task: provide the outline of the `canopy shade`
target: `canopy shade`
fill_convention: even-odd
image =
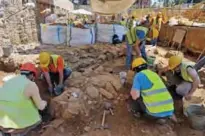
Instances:
[[[54,1],[53,5],[64,9],[67,10],[71,11],[72,9],[73,11],[74,7],[73,3],[68,0],[54,0]]]
[[[77,9],[79,10],[74,10],[69,13],[77,14],[90,15],[92,15],[92,13],[86,10],[82,9]]]
[[[91,5],[93,12],[95,12],[101,14],[117,14],[122,12],[126,10],[134,4],[135,0],[91,0]]]

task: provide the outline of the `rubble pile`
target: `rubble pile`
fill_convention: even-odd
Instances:
[[[79,74],[78,77],[73,77],[66,82],[66,87],[65,92],[61,95],[51,100],[51,104],[50,102],[51,108],[51,112],[53,116],[57,118],[70,119],[75,117],[76,115],[89,116],[92,110],[95,110],[100,107],[101,103],[105,100],[113,100],[118,98],[118,93],[117,93],[120,89],[121,88],[121,84],[118,76],[113,75],[108,73],[104,73],[99,74],[98,71],[92,71],[88,70],[84,76],[85,71],[84,73],[80,75],[81,74],[75,72],[73,73],[74,75]]]
[[[73,71],[84,72],[86,68],[92,65],[94,66],[90,69],[96,69],[94,68],[99,66],[98,65],[106,61],[109,61],[119,57],[123,56],[124,54],[120,47],[114,47],[106,45],[102,45],[98,44],[99,45],[91,46],[84,46],[80,48],[61,47],[51,48],[47,48],[45,51],[51,52],[52,53],[61,55],[64,59],[65,61],[65,65],[71,67]],[[24,47],[21,48],[17,48],[15,49],[17,53],[12,54],[8,57],[1,57],[0,62],[1,70],[8,72],[13,72],[18,68],[19,64],[21,64],[25,62],[32,62],[39,65],[38,54],[45,49],[40,48],[42,47],[32,47],[35,49],[29,49]],[[9,69],[6,68],[10,67],[9,68]]]
[[[188,20],[204,23],[205,21],[205,14],[204,7],[204,3],[200,3],[198,4],[197,4],[191,9],[186,10],[183,14],[183,17],[190,19]]]

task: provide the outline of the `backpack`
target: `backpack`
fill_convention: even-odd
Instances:
[[[122,42],[120,41],[118,35],[114,34],[112,40],[113,45],[114,44],[118,44]]]

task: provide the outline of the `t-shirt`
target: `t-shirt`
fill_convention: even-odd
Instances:
[[[64,61],[62,57],[60,55],[57,60],[57,69],[54,64],[51,64],[47,67],[49,68],[43,67],[41,68],[43,72],[51,72],[56,73],[62,71],[64,68]]]
[[[29,83],[25,88],[24,94],[28,99],[31,98],[36,106],[39,110],[44,110],[47,104],[47,102],[43,100],[42,99],[39,92],[39,89],[35,82],[29,82]]]
[[[138,37],[135,37],[141,41],[145,40],[146,39],[147,31],[148,33],[148,28],[140,26],[136,27],[136,36]]]
[[[140,91],[150,89],[152,87],[152,83],[144,73],[140,72],[138,73],[134,76],[132,90]],[[172,116],[174,111],[172,110],[167,112],[155,113],[156,114],[151,113],[147,110],[146,109],[147,114],[148,114],[155,117],[163,117]]]

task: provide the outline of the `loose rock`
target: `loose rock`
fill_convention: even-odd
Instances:
[[[88,95],[89,96],[93,99],[95,99],[99,97],[99,93],[98,88],[97,90],[94,86],[90,86],[86,88],[86,92]]]
[[[109,99],[113,99],[115,97],[113,95],[104,89],[102,88],[100,88],[99,91],[105,98]]]
[[[72,74],[72,78],[77,78],[81,76],[82,74],[79,72],[73,72]]]
[[[105,89],[111,93],[115,96],[117,96],[117,92],[116,92],[114,87],[113,86],[110,82],[107,82],[105,88]]]
[[[165,56],[165,58],[170,58],[172,56],[177,56],[175,55],[183,56],[183,53],[178,51],[168,51]]]
[[[91,129],[91,127],[87,126],[83,129],[87,132],[89,132]]]

